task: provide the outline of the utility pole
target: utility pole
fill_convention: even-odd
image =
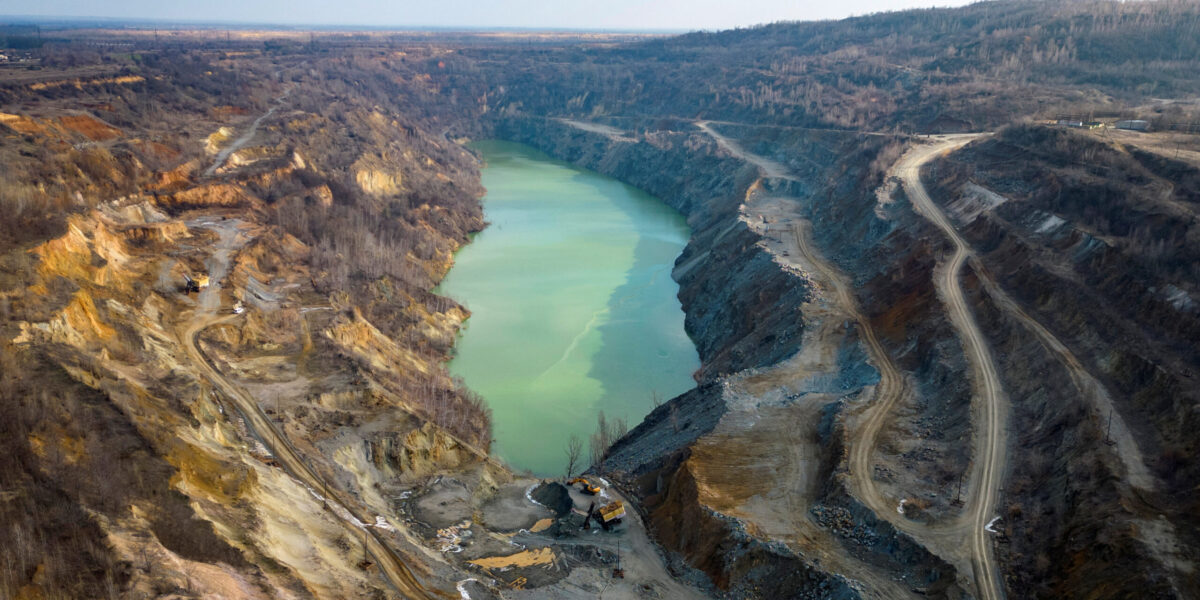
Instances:
[[[1111,435],[1112,415],[1114,409],[1110,408],[1106,430],[1105,444],[1112,445],[1115,443],[1111,440]]]

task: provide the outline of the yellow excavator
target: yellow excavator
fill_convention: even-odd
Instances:
[[[577,483],[581,483],[582,485],[580,489],[583,493],[590,495],[597,495],[602,490],[597,486],[593,485],[589,480],[581,477],[572,478],[568,483],[569,487]]]

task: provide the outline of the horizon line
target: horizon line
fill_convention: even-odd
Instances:
[[[26,25],[31,26],[56,25],[60,26],[96,24],[131,25],[145,27],[157,26],[180,29],[253,29],[309,31],[437,32],[516,32],[539,33],[599,33],[612,34],[675,35],[703,31],[717,31],[701,28],[591,28],[564,26],[490,26],[401,24],[386,25],[291,23],[260,21],[229,21],[206,19],[169,19],[93,16],[31,15],[15,15],[5,14],[0,16],[0,26]]]

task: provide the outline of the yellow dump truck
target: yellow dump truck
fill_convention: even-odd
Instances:
[[[194,292],[198,293],[209,285],[209,279],[208,275],[200,275],[194,278],[185,274],[184,277],[184,293],[189,294]]]
[[[617,500],[602,507],[597,511],[600,517],[602,527],[607,530],[618,523],[627,513],[622,501]]]

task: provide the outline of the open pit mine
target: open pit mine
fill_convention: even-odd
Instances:
[[[1200,5],[1193,2],[1015,1],[678,35],[171,29],[3,25],[0,104],[0,599],[197,599],[1037,599],[1200,598]]]

